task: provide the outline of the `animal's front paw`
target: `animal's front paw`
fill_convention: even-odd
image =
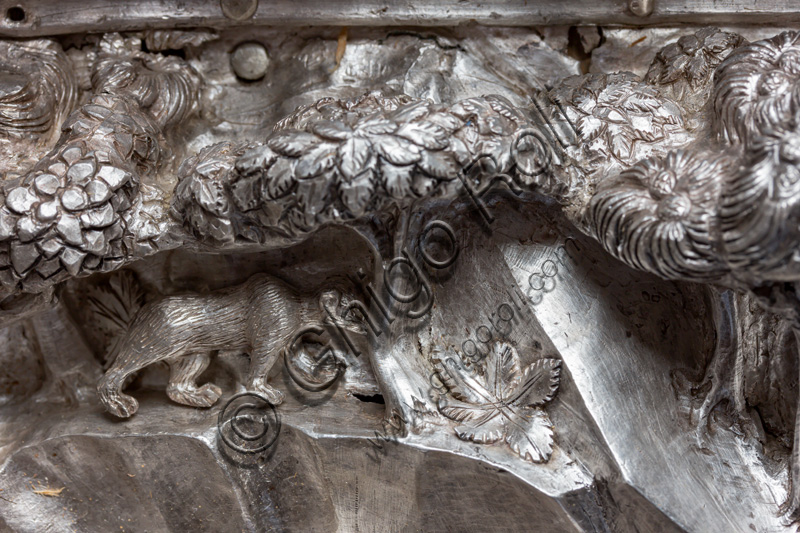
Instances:
[[[272,405],[280,405],[284,400],[284,394],[273,387],[265,383],[257,383],[252,383],[248,389],[263,395]]]
[[[175,402],[185,405],[196,407],[209,407],[216,403],[222,394],[222,390],[217,386],[211,383],[208,383],[198,388],[193,388],[177,386],[169,386],[167,390],[168,397]]]
[[[119,418],[129,418],[138,411],[138,401],[133,397],[126,395],[119,395],[113,398],[105,399],[103,403],[108,411]]]
[[[204,406],[210,406],[217,402],[217,400],[221,397],[222,393],[221,388],[211,383],[207,383],[199,388],[197,392],[197,396],[201,398],[204,402]]]

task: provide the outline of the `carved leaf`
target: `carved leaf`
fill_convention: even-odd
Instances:
[[[451,108],[450,112],[454,115],[465,121],[474,118],[480,122],[482,118],[493,114],[493,111],[488,103],[484,99],[478,98],[469,98],[456,103]]]
[[[420,161],[422,149],[408,140],[390,135],[380,135],[371,140],[378,154],[391,163],[398,165],[407,165]]]
[[[329,143],[325,143],[313,148],[298,161],[296,165],[296,175],[298,179],[305,179],[312,178],[331,168],[335,163],[335,159],[337,146]]]
[[[506,424],[506,441],[510,448],[522,458],[535,463],[547,461],[552,454],[553,436],[552,425],[546,413],[538,408],[533,410],[524,410],[512,419],[514,420]]]
[[[316,216],[323,212],[324,208],[330,203],[329,190],[329,179],[322,178],[314,180],[301,180],[297,182],[296,194],[297,203],[304,213],[306,220],[314,220]]]
[[[660,82],[664,84],[672,83],[680,79],[684,74],[684,68],[689,61],[690,57],[686,55],[681,55],[672,62],[672,63],[665,66],[665,70],[660,77]]]
[[[522,407],[534,407],[551,401],[557,393],[560,382],[561,361],[553,358],[544,358],[536,361],[527,367],[513,389],[507,395],[505,399],[511,404]]]
[[[427,120],[442,127],[449,133],[451,133],[459,128],[463,125],[462,122],[452,115],[448,113],[438,112],[440,113],[434,113],[428,116]]]
[[[626,161],[630,156],[633,149],[633,139],[621,128],[609,128],[609,148],[612,154],[619,160]]]
[[[221,187],[217,184],[206,182],[202,182],[194,191],[198,203],[211,213],[221,217],[227,216],[231,210],[231,205],[227,198],[224,194]]]
[[[592,113],[596,107],[597,103],[596,99],[594,95],[588,91],[583,90],[579,92],[574,98],[574,104],[577,109],[588,115]]]
[[[709,69],[705,54],[699,52],[689,63],[687,68],[690,81],[703,79],[707,76]]]
[[[394,133],[397,129],[397,125],[383,118],[372,118],[358,125],[358,131],[368,135],[380,135]]]
[[[403,125],[397,130],[396,134],[409,140],[420,146],[433,150],[439,150],[448,146],[448,135],[446,130],[440,126],[431,122],[414,122]]]
[[[481,405],[476,405],[454,400],[441,399],[439,403],[439,408],[440,412],[452,420],[459,422],[471,422],[470,425],[477,426],[500,414],[500,412],[493,404]]]
[[[463,366],[452,357],[445,357],[444,359],[438,358],[433,360],[438,375],[449,391],[452,396],[457,399],[475,404],[486,403],[490,397],[483,380],[479,382],[475,380],[475,377],[471,376]]]
[[[427,115],[430,110],[430,103],[424,100],[404,105],[400,107],[389,116],[397,123],[411,122],[419,119]]]
[[[598,118],[593,116],[580,117],[582,118],[577,122],[581,133],[581,137],[587,141],[592,141],[602,134],[605,126],[604,122]]]
[[[642,92],[636,92],[629,96],[626,102],[626,109],[647,114],[654,114],[662,105],[662,101],[656,97]]]
[[[650,142],[655,141],[657,130],[653,123],[652,116],[650,115],[638,115],[631,118],[631,125],[638,139],[641,139]]]
[[[250,211],[258,207],[261,200],[259,193],[260,189],[259,179],[253,176],[249,176],[239,180],[230,187],[231,196],[237,208],[244,212]]]
[[[457,175],[457,166],[451,153],[439,151],[435,152],[431,151],[424,151],[420,160],[417,164],[424,172],[437,178],[449,180],[454,179]]]
[[[598,104],[606,108],[619,108],[631,94],[633,84],[627,81],[622,81],[614,84],[613,82],[601,90],[597,98]]]
[[[339,166],[343,175],[348,181],[354,178],[361,173],[365,169],[370,158],[371,144],[369,140],[358,137],[352,137],[339,147]]]
[[[261,170],[266,169],[276,161],[278,155],[265,145],[261,145],[248,150],[238,158],[235,164],[236,170],[245,175]]]
[[[404,198],[409,195],[411,190],[413,166],[409,165],[405,166],[397,166],[385,163],[381,165],[381,173],[385,189],[393,198],[400,199]]]
[[[511,386],[518,377],[520,372],[519,357],[514,347],[505,342],[499,342],[494,344],[494,349],[489,353],[486,359],[486,365],[487,385],[496,398],[502,398],[511,391]]]
[[[359,216],[363,214],[370,202],[375,189],[375,183],[372,171],[366,171],[348,183],[342,183],[339,192],[341,200],[347,209],[355,216]]]
[[[547,461],[552,453],[553,439],[553,429],[547,414],[540,408],[532,407],[552,400],[558,389],[560,361],[553,359],[541,359],[526,367],[525,371],[520,374],[519,357],[513,346],[504,342],[496,342],[486,361],[485,376],[477,372],[471,372],[452,358],[442,360],[440,356],[433,360],[438,372],[454,400],[443,397],[438,402],[439,411],[446,417],[460,423],[455,429],[456,435],[461,439],[484,444],[497,442],[503,439],[512,450],[524,459],[533,462]]]
[[[655,121],[661,124],[682,125],[681,111],[676,103],[670,100],[664,99],[661,106],[652,113],[659,120]]]
[[[604,107],[596,113],[596,116],[606,121],[611,123],[622,124],[627,124],[629,121],[626,111],[620,108]]]
[[[282,158],[277,161],[267,172],[266,187],[266,196],[273,199],[285,196],[296,182],[294,167],[294,161]]]
[[[503,135],[511,132],[505,131],[505,119],[493,110],[488,100],[484,98],[471,98],[457,103],[450,109],[450,113],[464,121],[475,121],[480,135]]]
[[[318,137],[310,133],[299,131],[288,130],[286,131],[281,131],[273,135],[268,141],[268,145],[271,149],[280,154],[291,157],[298,157],[321,141]]]
[[[311,123],[311,128],[313,132],[322,137],[333,140],[346,140],[353,134],[352,129],[342,122],[336,121],[320,121]]]
[[[511,121],[514,122],[522,121],[523,118],[519,111],[506,99],[498,95],[488,96],[487,99],[491,108],[496,112]]]
[[[494,410],[489,417],[484,418],[481,422],[471,425],[462,425],[455,427],[456,434],[460,439],[481,444],[491,444],[500,441],[505,435],[506,430],[503,418],[497,410]]]

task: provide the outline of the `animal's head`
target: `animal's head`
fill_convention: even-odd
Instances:
[[[354,299],[350,296],[345,294],[338,289],[328,289],[321,293],[319,299],[319,304],[325,321],[339,325],[357,334],[366,335],[367,332],[363,317],[356,313],[351,311],[350,306]]]

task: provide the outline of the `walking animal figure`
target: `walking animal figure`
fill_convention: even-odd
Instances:
[[[198,407],[210,407],[223,394],[219,387],[210,382],[198,387],[196,380],[209,365],[214,351],[250,353],[250,367],[246,382],[247,389],[263,394],[273,405],[283,402],[283,394],[267,383],[267,377],[279,354],[299,326],[316,322],[321,323],[329,316],[325,308],[338,317],[337,307],[342,300],[339,290],[325,290],[313,298],[304,297],[283,281],[265,274],[257,274],[241,285],[204,294],[191,294],[171,296],[144,305],[129,312],[129,323],[111,347],[109,355],[110,366],[98,385],[98,394],[107,410],[118,417],[129,418],[139,409],[137,399],[121,392],[130,376],[150,365],[164,361],[170,366],[169,384],[166,391],[169,398],[177,403]],[[356,322],[342,321],[343,326],[355,332],[364,332]]]

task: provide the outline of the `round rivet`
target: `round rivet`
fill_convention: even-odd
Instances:
[[[653,13],[655,0],[629,0],[629,10],[635,15],[641,17],[647,17]]]
[[[251,18],[256,12],[258,5],[258,0],[220,0],[220,3],[223,13],[227,18],[238,21],[242,21]]]
[[[259,43],[251,42],[239,44],[231,55],[231,62],[232,68],[237,77],[244,80],[251,81],[259,80],[265,76],[269,65],[269,58],[265,47]]]

